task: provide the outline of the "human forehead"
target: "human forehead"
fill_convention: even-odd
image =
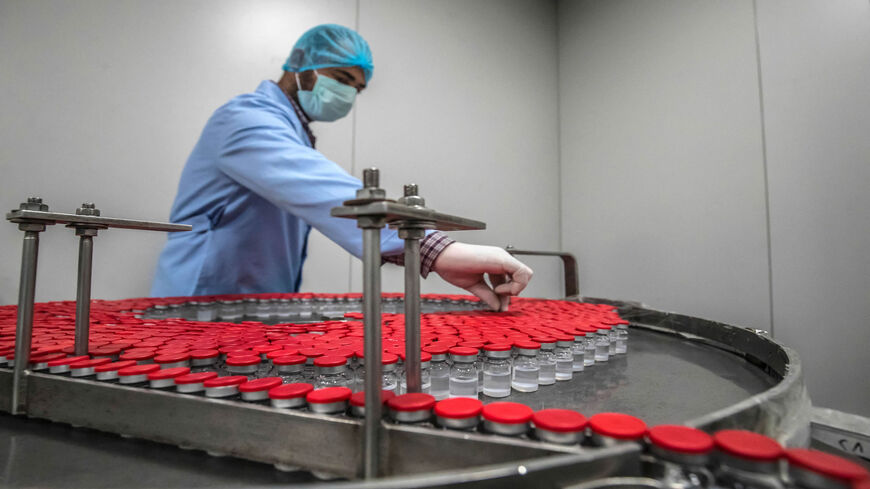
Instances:
[[[330,67],[317,69],[318,73],[322,74],[353,87],[360,91],[366,88],[365,77],[362,68],[355,66],[349,66],[347,67]]]

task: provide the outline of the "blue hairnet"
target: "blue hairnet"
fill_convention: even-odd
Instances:
[[[282,69],[286,71],[297,72],[329,67],[342,67],[357,66],[363,69],[367,83],[373,75],[372,55],[368,44],[357,32],[344,26],[333,24],[323,24],[310,29],[301,36],[294,46]]]

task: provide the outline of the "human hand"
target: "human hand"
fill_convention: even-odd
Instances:
[[[494,310],[507,312],[511,296],[517,295],[527,286],[533,275],[533,270],[501,248],[492,246],[485,246],[454,242],[445,248],[437,258],[432,268],[436,272],[447,282],[464,289],[478,297]],[[485,282],[484,275],[489,275],[490,285]]]

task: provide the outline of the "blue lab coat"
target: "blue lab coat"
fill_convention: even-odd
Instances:
[[[290,101],[275,83],[264,80],[255,92],[236,97],[215,111],[207,123],[183,170],[170,218],[171,222],[193,225],[193,231],[171,233],[159,259],[151,292],[152,297],[240,293],[293,292],[299,289],[309,233],[312,226],[356,257],[362,255],[362,235],[354,220],[330,217],[330,209],[355,196],[362,183],[314,149]],[[395,231],[386,229],[382,231],[382,255],[400,254],[404,246]]]

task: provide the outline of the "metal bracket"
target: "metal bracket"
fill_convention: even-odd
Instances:
[[[48,225],[63,224],[76,230],[76,235],[80,236],[77,288],[75,351],[77,355],[88,354],[88,338],[93,247],[93,238],[99,230],[113,227],[118,228],[173,232],[191,230],[193,226],[157,222],[101,217],[100,212],[92,203],[85,203],[73,214],[50,212],[49,207],[38,197],[31,197],[17,208],[7,213],[6,219],[18,225],[25,234],[23,246],[17,320],[14,369],[10,412],[14,414],[26,413],[27,401],[27,379],[32,337],[34,300],[39,240],[39,235]]]
[[[509,254],[516,255],[541,256],[556,256],[560,257],[563,263],[564,275],[564,285],[565,297],[579,297],[580,293],[579,288],[579,278],[578,267],[576,258],[573,254],[565,252],[556,252],[515,249],[512,245],[508,245],[505,249]]]
[[[851,455],[870,461],[870,418],[825,408],[814,407],[812,412],[811,431],[812,439]]]
[[[363,314],[366,373],[365,382],[365,410],[362,472],[366,479],[377,477],[380,462],[381,384],[381,319],[380,230],[387,224],[399,230],[399,237],[405,240],[405,261],[406,383],[409,392],[419,392],[421,388],[420,361],[420,241],[425,235],[425,229],[454,230],[485,229],[485,223],[433,211],[424,207],[425,201],[417,195],[417,186],[413,184],[404,186],[404,197],[395,202],[386,199],[386,194],[379,186],[379,171],[376,167],[363,170],[363,188],[357,191],[356,199],[344,202],[343,206],[330,209],[333,217],[356,219],[363,232]]]

